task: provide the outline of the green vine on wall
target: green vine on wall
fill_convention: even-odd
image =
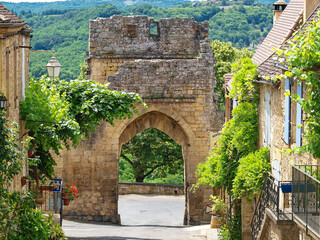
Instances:
[[[297,83],[303,82],[307,90],[307,96],[302,98],[295,94],[291,94],[292,99],[300,103],[301,107],[305,114],[306,118],[304,126],[304,133],[305,141],[303,146],[294,149],[294,152],[309,152],[316,158],[320,158],[320,93],[320,80],[319,82],[320,74],[320,13],[318,13],[317,18],[303,26],[301,30],[297,33],[289,43],[290,43],[289,47],[277,50],[277,54],[280,56],[278,60],[285,63],[289,69],[284,74],[278,77],[285,78],[290,78],[299,82]]]
[[[239,104],[232,112],[233,117],[225,124],[220,137],[215,148],[214,147],[211,154],[204,163],[199,164],[198,169],[198,178],[197,186],[202,184],[220,188],[224,187],[228,193],[236,198],[240,198],[246,196],[251,196],[259,192],[262,186],[261,182],[265,172],[270,170],[269,153],[269,149],[264,149],[257,151],[256,143],[259,137],[257,108],[258,100],[258,91],[253,81],[257,78],[257,72],[256,65],[252,63],[252,59],[244,58],[233,64],[232,68],[235,73],[232,83],[232,88],[230,92],[230,96],[238,99]]]
[[[44,174],[49,178],[54,174],[53,167],[56,163],[52,156],[52,152],[58,155],[64,145],[69,150],[71,142],[72,147],[76,147],[78,142],[85,136],[89,137],[90,132],[95,130],[101,121],[106,121],[112,125],[116,119],[120,120],[132,117],[135,111],[137,113],[136,104],[140,103],[146,107],[139,95],[133,93],[129,93],[109,90],[106,84],[101,84],[88,80],[74,80],[69,82],[51,79],[43,77],[39,80],[30,80],[29,86],[26,91],[26,96],[25,100],[20,102],[21,116],[26,122],[26,128],[29,129],[29,135],[32,137],[30,149],[34,152],[34,157],[39,158],[38,167],[40,174]]]

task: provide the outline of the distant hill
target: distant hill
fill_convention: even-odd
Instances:
[[[144,4],[150,4],[153,6],[169,8],[175,5],[179,5],[191,1],[185,0],[65,0],[67,1],[45,2],[23,2],[19,3],[5,2],[0,2],[10,10],[14,10],[17,14],[18,13],[23,10],[26,11],[31,11],[40,13],[44,11],[49,9],[70,10],[87,8],[94,7],[99,5],[108,4],[112,4],[121,9],[133,6]]]
[[[71,10],[47,10],[43,13],[36,13],[24,10],[20,12],[19,16],[29,24],[34,30],[33,37],[31,43],[33,50],[55,50],[57,58],[63,66],[61,73],[61,78],[67,80],[76,78],[80,72],[80,64],[84,62],[88,48],[89,20],[99,17],[109,17],[113,15],[147,15],[156,19],[172,17],[193,17],[197,22],[209,21],[209,36],[212,40],[216,39],[227,42],[232,42],[233,46],[239,48],[253,46],[260,43],[272,27],[272,7],[257,3],[251,6],[246,6],[240,5],[223,8],[211,3],[206,3],[198,4],[196,8],[190,3],[184,3],[184,4],[169,8],[159,8],[148,4],[122,9],[110,4],[106,4],[85,9]],[[30,67],[31,75],[36,78],[46,73],[45,66],[52,55],[51,53],[31,52]]]
[[[21,10],[27,11],[31,11],[40,13],[47,10],[51,9],[62,10],[71,10],[87,8],[93,7],[106,4],[112,4],[121,9],[144,4],[151,4],[152,6],[159,7],[167,8],[171,7],[185,3],[196,2],[197,0],[192,1],[188,0],[65,0],[67,1],[45,2],[23,2],[19,3],[5,2],[6,1],[0,2],[10,10],[12,10],[16,13],[20,13]],[[256,2],[260,2],[266,4],[271,4],[277,1],[275,0],[256,0]]]

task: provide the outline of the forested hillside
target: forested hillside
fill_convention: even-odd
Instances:
[[[22,2],[18,3],[8,2],[0,2],[4,5],[9,9],[13,10],[17,13],[23,10],[26,11],[31,11],[40,13],[49,10],[53,9],[58,10],[71,10],[88,8],[106,4],[112,4],[119,8],[124,8],[146,4],[150,4],[156,7],[163,7],[168,8],[176,5],[180,5],[184,3],[190,3],[190,0],[65,0],[67,1],[45,2]],[[259,2],[267,4],[271,4],[275,2],[274,0],[256,0]],[[253,0],[245,0],[248,1],[255,1]],[[228,0],[224,0],[225,2]],[[197,1],[192,2],[198,2]]]
[[[72,79],[78,76],[80,69],[80,65],[85,59],[85,53],[88,49],[89,20],[99,17],[109,17],[115,14],[126,15],[146,15],[157,19],[171,17],[193,17],[197,21],[209,21],[210,25],[210,31],[209,35],[212,40],[217,39],[221,41],[230,42],[238,48],[253,46],[261,41],[262,37],[266,36],[272,25],[272,11],[270,6],[255,3],[251,6],[236,5],[223,8],[211,3],[200,4],[195,8],[190,2],[170,8],[161,8],[155,7],[150,4],[121,9],[113,5],[107,4],[86,9],[61,11],[53,10],[48,10],[43,13],[36,13],[28,11],[21,11],[19,16],[26,21],[34,30],[32,42],[33,50],[55,50],[58,59],[63,67],[61,74],[61,78],[66,79]],[[30,68],[32,77],[38,77],[46,73],[45,66],[52,54],[35,52],[31,56],[31,66]]]
[[[140,5],[145,4],[150,4],[154,6],[161,7],[173,7],[171,6],[182,4],[186,2],[191,2],[188,0],[128,0],[70,0],[65,0],[67,1],[45,2],[24,2],[18,3],[6,2],[2,2],[9,10],[14,9],[14,11],[18,13],[23,10],[26,11],[32,10],[31,11],[40,13],[49,9],[70,10],[81,9],[93,7],[100,5],[108,4],[112,4],[119,8],[123,8]]]

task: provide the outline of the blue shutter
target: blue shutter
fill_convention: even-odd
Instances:
[[[302,111],[301,106],[297,101],[297,105],[296,122],[296,146],[298,147],[302,146],[302,138],[301,140],[302,129],[301,127],[297,127],[301,124],[302,124]],[[297,95],[300,96],[301,99],[303,95],[303,90],[302,83],[299,83],[297,87]]]
[[[285,108],[284,125],[284,140],[286,144],[289,144],[290,140],[290,106],[290,96],[285,96]],[[286,90],[290,91],[290,81],[291,80],[287,79],[285,81],[285,90],[288,91]]]
[[[271,100],[270,93],[268,92],[266,92],[265,99],[265,146],[269,146],[270,148],[271,138]]]

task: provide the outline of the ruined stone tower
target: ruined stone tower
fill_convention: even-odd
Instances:
[[[154,127],[166,133],[182,146],[184,159],[185,175],[185,190],[186,200],[185,223],[190,224],[198,224],[204,217],[204,207],[210,191],[201,189],[195,192],[189,190],[196,181],[195,172],[198,164],[205,161],[210,149],[210,135],[220,130],[223,122],[223,115],[218,110],[214,98],[214,91],[215,83],[213,65],[213,56],[208,35],[208,23],[198,23],[190,18],[179,19],[175,18],[156,21],[145,16],[113,16],[109,18],[100,18],[90,21],[89,54],[88,63],[89,67],[88,78],[101,83],[110,82],[109,88],[135,92],[139,93],[148,105],[148,110],[139,105],[140,116],[136,115],[131,119],[117,122],[114,127],[103,122],[89,140],[82,141],[77,149],[64,153],[56,173],[63,175],[65,183],[73,183],[79,186],[80,198],[77,203],[65,208],[66,214],[83,219],[119,223],[120,219],[118,215],[118,186],[119,158],[122,145],[128,141],[138,133],[150,127]]]

